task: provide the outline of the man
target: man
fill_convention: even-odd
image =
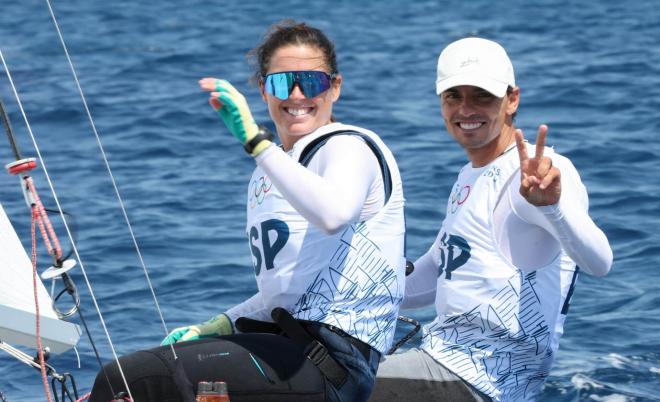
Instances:
[[[418,308],[435,302],[437,318],[425,326],[421,347],[387,357],[381,366],[372,400],[531,401],[538,396],[555,357],[578,270],[601,277],[611,269],[612,253],[607,238],[589,217],[587,193],[576,170],[569,160],[545,147],[547,126],[539,126],[535,147],[526,143],[521,130],[514,128],[514,117],[520,100],[520,90],[515,84],[513,67],[505,50],[495,42],[479,38],[467,38],[452,43],[443,50],[438,61],[436,88],[447,130],[466,152],[469,162],[461,169],[448,201],[445,219],[433,246],[415,262],[415,270],[407,279],[404,308]]]

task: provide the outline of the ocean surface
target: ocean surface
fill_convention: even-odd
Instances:
[[[268,122],[267,109],[248,79],[253,70],[244,55],[260,41],[270,24],[288,17],[308,22],[324,30],[336,43],[344,86],[333,114],[340,121],[376,130],[396,154],[402,172],[407,201],[408,253],[413,260],[427,250],[439,229],[451,185],[467,157],[445,131],[434,89],[436,59],[443,46],[456,39],[474,34],[501,42],[513,60],[522,96],[516,123],[532,141],[541,122],[549,125],[548,143],[573,161],[590,193],[590,213],[609,238],[615,254],[614,268],[606,278],[580,277],[556,360],[540,401],[660,401],[660,80],[660,9],[656,1],[520,1],[301,1],[177,1],[53,1],[53,7],[119,189],[168,328],[201,321],[252,295],[256,288],[244,231],[246,185],[254,165],[212,112],[196,81],[205,76],[225,77],[247,96],[257,121]],[[3,1],[0,11],[0,47],[11,72],[60,204],[74,218],[73,232],[82,263],[71,273],[79,288],[91,336],[104,363],[112,360],[112,352],[82,273],[83,265],[117,354],[155,346],[165,334],[132,241],[45,1]],[[37,371],[0,352],[0,390],[10,402],[46,400]],[[87,337],[79,342],[80,368],[74,351],[53,357],[50,362],[59,372],[73,372],[81,393],[88,392],[99,367]],[[0,173],[0,200],[29,248],[29,216],[16,178]],[[2,70],[0,91],[25,156],[37,155],[6,76]],[[55,204],[42,168],[33,175],[47,206]],[[7,142],[0,137],[0,160],[3,165],[14,160]],[[429,321],[432,308],[410,313],[419,320]],[[66,249],[70,248],[60,219],[53,218]],[[40,271],[49,263],[41,245]]]

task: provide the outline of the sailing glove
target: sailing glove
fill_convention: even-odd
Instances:
[[[226,335],[230,335],[234,333],[233,326],[230,318],[224,312],[203,323],[195,325],[182,327],[173,330],[161,343],[161,345],[168,345],[179,342],[182,342],[204,338]]]
[[[241,93],[226,80],[220,79],[205,78],[200,81],[200,85],[203,89],[216,91],[211,93],[221,104],[218,109],[216,104],[211,103],[223,121],[234,137],[238,139],[244,147],[252,156],[256,156],[272,144],[272,135],[264,128],[257,125],[252,115],[245,97]]]

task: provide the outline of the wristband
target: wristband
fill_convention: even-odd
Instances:
[[[259,126],[259,129],[256,135],[246,142],[243,147],[248,154],[255,156],[253,153],[258,146],[263,142],[261,141],[266,141],[273,142],[273,136],[271,132],[267,128],[263,126]]]

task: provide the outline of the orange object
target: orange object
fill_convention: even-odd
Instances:
[[[227,389],[227,384],[223,381],[210,382],[202,381],[198,385],[196,400],[198,402],[230,402]]]

